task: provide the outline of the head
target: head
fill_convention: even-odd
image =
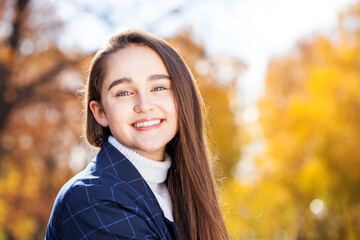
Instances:
[[[130,46],[145,46],[150,48],[160,57],[164,64],[171,80],[171,85],[178,117],[179,132],[188,131],[189,126],[198,127],[202,124],[201,111],[201,98],[199,98],[198,89],[196,84],[188,68],[185,63],[176,51],[165,41],[151,34],[137,30],[129,30],[114,34],[103,48],[98,51],[92,62],[87,82],[85,105],[86,115],[86,137],[90,144],[100,147],[105,140],[112,134],[109,127],[101,125],[95,118],[90,108],[91,101],[95,101],[101,104],[102,100],[102,96],[103,84],[109,70],[109,64],[111,57],[121,49],[124,49]],[[176,139],[179,137],[177,133]],[[178,141],[175,139],[172,141]]]

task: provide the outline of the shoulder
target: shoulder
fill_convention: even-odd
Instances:
[[[65,184],[63,186],[60,190],[55,200],[54,206],[54,210],[57,208],[60,214],[56,214],[64,220],[64,212],[71,211],[69,212],[80,211],[84,206],[88,205],[91,206],[106,202],[113,202],[118,204],[125,203],[132,203],[131,198],[131,188],[126,181],[122,180],[120,176],[115,176],[110,173],[102,166],[93,161],[92,160],[84,170],[77,174]]]
[[[50,235],[58,235],[60,239],[108,239],[114,239],[118,238],[123,239],[131,238],[135,236],[146,236],[152,239],[151,236],[155,236],[149,224],[146,220],[147,216],[135,200],[133,192],[134,192],[128,184],[120,179],[109,176],[104,172],[94,169],[97,171],[89,171],[89,167],[77,175],[64,185],[57,196],[49,223],[47,232],[47,236],[51,239]],[[95,167],[90,164],[90,169]],[[138,195],[139,198],[143,197]]]
[[[118,151],[107,144],[84,170],[75,176],[64,185],[57,196],[49,222],[46,234],[46,239],[154,239],[154,236],[165,236],[167,231],[161,215],[161,210],[156,201],[149,193],[151,191],[133,165]]]

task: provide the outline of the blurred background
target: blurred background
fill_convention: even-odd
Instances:
[[[295,239],[360,239],[360,2],[353,0],[226,0],[153,0],[104,0],[100,2],[93,0],[0,0],[0,239],[43,239],[55,196],[63,184],[90,161],[98,150],[88,146],[82,136],[82,105],[81,92],[92,56],[114,30],[126,27],[135,27],[150,31],[168,40],[182,55],[196,77],[209,111],[210,137],[218,155],[215,164],[221,202],[228,230],[233,239],[272,239],[276,240]]]

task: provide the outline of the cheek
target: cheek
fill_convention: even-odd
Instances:
[[[109,121],[110,127],[111,128],[123,126],[125,123],[126,125],[127,118],[125,117],[129,115],[128,111],[124,108],[119,106],[120,105],[112,105],[111,107],[106,109],[106,114]]]
[[[130,113],[129,112],[131,109],[132,104],[130,102],[126,101],[113,101],[109,107],[108,112],[113,115],[119,117],[125,116]]]
[[[173,118],[177,118],[177,111],[176,102],[172,94],[171,95],[169,94],[170,95],[165,95],[160,97],[156,99],[156,103],[168,116],[169,117]]]

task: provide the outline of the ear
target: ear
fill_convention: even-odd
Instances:
[[[104,112],[102,107],[97,101],[93,100],[94,101],[90,101],[89,106],[92,113],[95,119],[100,125],[104,127],[108,127],[109,125],[108,120],[106,116],[105,112]]]

